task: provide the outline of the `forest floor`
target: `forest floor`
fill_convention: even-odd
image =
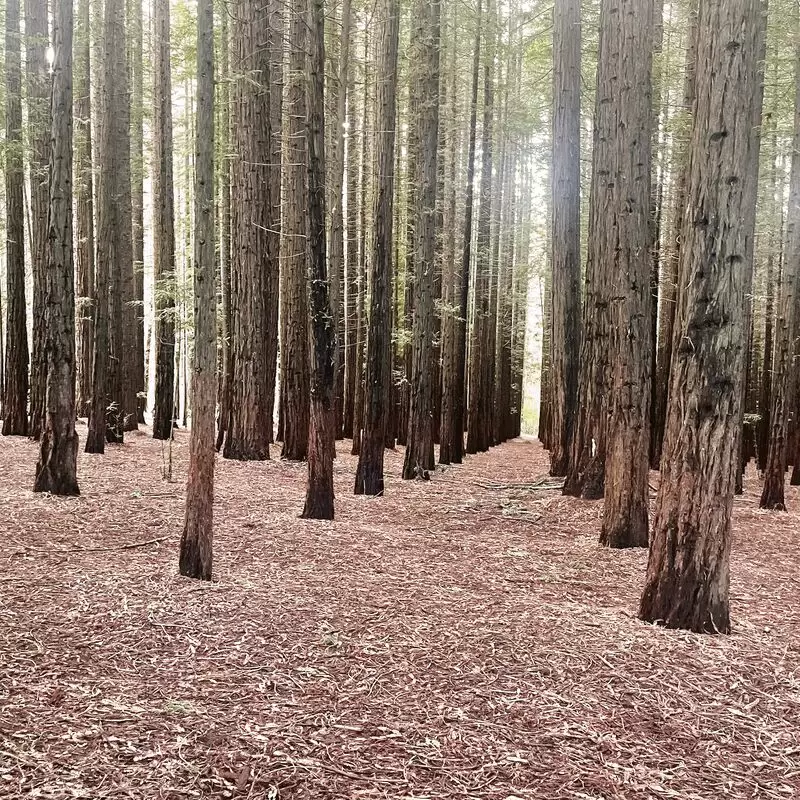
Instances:
[[[602,504],[576,501],[544,487],[520,488],[547,474],[547,455],[533,441],[516,441],[439,472],[429,484],[400,481],[402,451],[387,454],[387,494],[379,499],[351,495],[355,458],[342,454],[336,463],[337,520],[333,523],[298,520],[304,496],[305,465],[279,462],[239,463],[217,460],[215,580],[207,585],[177,576],[177,552],[182,524],[188,436],[177,433],[173,484],[161,480],[162,447],[142,431],[101,457],[80,455],[81,498],[61,499],[31,494],[36,444],[3,436],[0,448],[0,797],[178,800],[185,798],[431,798],[525,799],[590,798],[800,798],[800,494],[791,488],[788,514],[760,512],[755,476],[736,503],[732,577],[732,636],[701,636],[655,628],[635,618],[647,560],[645,550],[613,552],[597,546]]]

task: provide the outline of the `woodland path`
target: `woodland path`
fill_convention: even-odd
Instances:
[[[736,502],[732,616],[735,630],[731,637],[703,637],[648,627],[634,617],[646,562],[645,551],[610,552],[596,546],[602,504],[563,499],[558,492],[485,486],[532,482],[547,471],[546,455],[537,443],[517,440],[437,474],[429,484],[401,482],[402,451],[388,454],[388,496],[378,500],[351,495],[354,458],[344,454],[336,461],[337,519],[333,524],[300,520],[306,467],[278,462],[242,464],[218,459],[214,583],[202,584],[176,576],[188,438],[177,434],[174,485],[160,478],[161,446],[141,432],[103,457],[80,455],[81,498],[63,501],[30,493],[37,446],[24,440],[0,438],[0,798],[188,798],[528,798],[800,798],[800,494],[788,490],[789,515],[759,512],[755,479]],[[162,541],[125,550],[119,547],[163,537]]]

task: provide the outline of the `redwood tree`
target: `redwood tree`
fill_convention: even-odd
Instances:
[[[651,342],[652,298],[649,281],[651,271],[650,226],[651,196],[651,87],[653,0],[604,0],[600,13],[614,22],[601,28],[600,63],[605,68],[597,86],[611,113],[611,128],[600,132],[601,137],[614,132],[609,164],[597,164],[610,169],[604,209],[593,232],[602,242],[600,269],[610,277],[614,290],[609,312],[611,333],[609,346],[611,370],[605,475],[605,499],[601,543],[613,547],[647,546],[648,540],[649,478],[649,435],[652,347]]]
[[[91,68],[90,23],[90,0],[80,0],[78,7],[78,17],[75,30],[74,83],[74,144],[76,223],[77,317],[78,321],[77,338],[78,343],[77,366],[77,415],[83,417],[89,416],[92,391],[92,371],[94,328],[93,322],[95,267],[94,194],[93,187],[91,104],[90,82]]]
[[[330,301],[326,257],[325,215],[324,108],[324,72],[325,64],[323,0],[311,0],[309,35],[310,54],[307,108],[308,112],[307,152],[308,162],[308,190],[309,302],[311,317],[312,358],[311,363],[311,406],[308,451],[308,481],[303,517],[314,519],[334,519],[333,463],[335,447],[334,417],[335,413],[335,330],[332,324],[333,316]]]
[[[376,167],[371,274],[371,295],[368,339],[367,344],[363,433],[355,482],[355,494],[382,495],[384,490],[383,462],[388,411],[387,398],[390,394],[391,332],[391,318],[390,311],[394,197],[396,97],[399,25],[399,0],[382,0],[379,42],[380,52],[377,72]]]
[[[307,187],[307,133],[306,84],[308,36],[308,0],[300,0],[292,4],[289,80],[286,102],[288,130],[285,158],[286,185],[283,224],[283,254],[281,276],[281,406],[282,458],[300,460],[306,459],[309,437],[309,404],[310,400],[307,265],[308,248],[307,205],[309,197]]]
[[[440,0],[416,0],[413,13],[414,24],[410,57],[411,67],[412,103],[416,117],[415,142],[418,149],[414,159],[415,170],[414,238],[414,292],[412,337],[413,345],[410,407],[407,444],[402,475],[404,479],[427,478],[435,467],[433,431],[434,405],[434,284],[436,237],[436,213],[439,99]]]
[[[795,98],[794,131],[791,166],[790,192],[786,228],[788,252],[783,264],[777,317],[775,324],[774,354],[770,384],[771,407],[768,419],[769,423],[768,453],[764,474],[764,485],[760,500],[760,508],[776,510],[785,510],[784,488],[788,454],[788,438],[789,416],[792,405],[792,365],[794,345],[797,329],[798,277],[800,273],[800,50],[795,60]],[[769,349],[765,348],[765,361],[769,354]],[[764,366],[765,379],[769,365]]]
[[[30,223],[31,261],[33,284],[31,372],[30,377],[30,436],[36,440],[40,438],[44,421],[47,369],[45,305],[48,227],[50,139],[51,135],[50,114],[50,78],[46,55],[49,40],[47,0],[25,0],[25,22],[28,126],[30,133]]]
[[[51,139],[49,195],[47,269],[41,271],[46,280],[44,290],[45,309],[45,341],[47,358],[46,379],[46,410],[33,491],[65,495],[79,495],[77,476],[77,457],[78,439],[75,427],[75,322],[72,199],[72,148],[73,90],[72,83],[73,7],[71,2],[58,2],[55,9]]]
[[[554,8],[553,46],[554,64],[553,79],[552,260],[551,352],[549,382],[552,403],[550,424],[551,428],[550,471],[552,475],[566,475],[577,398],[580,334],[580,103],[581,57],[580,0],[556,0]]]
[[[232,71],[237,77],[233,90],[232,123],[234,157],[232,173],[232,234],[231,288],[233,360],[231,397],[223,451],[224,457],[242,460],[262,460],[268,458],[272,427],[271,409],[269,405],[268,306],[267,288],[277,266],[272,260],[269,242],[272,217],[269,188],[272,149],[270,107],[270,50],[264,46],[270,37],[268,16],[256,0],[245,0],[236,6],[233,36]]]
[[[28,431],[28,352],[24,254],[25,249],[23,192],[24,178],[22,132],[20,37],[19,31],[20,11],[19,0],[7,0],[5,17],[5,69],[6,111],[5,167],[6,209],[6,273],[7,285],[6,308],[6,336],[5,381],[3,387],[3,435],[26,435]]]
[[[194,269],[194,307],[195,337],[192,376],[192,422],[190,436],[190,457],[184,526],[181,544],[179,566],[181,574],[210,581],[212,573],[213,507],[215,446],[216,340],[215,238],[214,231],[214,72],[213,0],[198,0],[197,67],[194,200],[195,206]]]
[[[170,15],[169,0],[156,0],[154,27],[155,48],[154,69],[154,146],[153,151],[154,249],[155,307],[156,311],[154,341],[156,353],[155,376],[155,398],[153,412],[153,437],[162,440],[171,438],[175,411],[174,387],[175,341],[175,245],[172,136],[173,138],[170,56]]]
[[[661,474],[646,581],[640,607],[641,618],[670,627],[710,633],[730,631],[729,588],[730,529],[742,418],[743,375],[745,370],[746,304],[750,281],[758,162],[761,86],[759,62],[763,56],[764,8],[761,0],[729,0],[724,3],[702,2],[699,8],[695,116],[691,138],[687,202],[693,213],[684,217],[679,275],[681,284],[675,327],[675,342]]]

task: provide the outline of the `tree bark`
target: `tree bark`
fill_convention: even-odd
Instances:
[[[489,446],[490,402],[491,383],[488,369],[494,354],[489,352],[490,342],[489,328],[491,324],[490,315],[492,268],[491,232],[493,184],[494,88],[494,64],[496,53],[496,37],[495,30],[497,19],[495,0],[488,0],[485,19],[486,45],[483,57],[483,118],[481,142],[481,159],[480,198],[477,224],[473,322],[470,339],[469,384],[467,415],[467,436],[466,453],[471,454],[488,451]]]
[[[381,8],[380,51],[376,80],[377,86],[376,152],[377,180],[374,203],[374,226],[372,247],[370,316],[366,363],[364,425],[355,485],[355,494],[382,495],[384,490],[384,450],[386,437],[387,403],[391,378],[391,320],[390,313],[394,188],[394,159],[399,21],[399,0],[382,0]]]
[[[77,401],[77,414],[81,417],[89,417],[92,393],[92,371],[94,328],[93,314],[94,310],[95,249],[93,173],[92,152],[91,90],[90,0],[80,0],[78,8],[78,19],[75,41],[74,90],[74,131],[76,195],[76,250],[78,293],[77,304],[78,324]]]
[[[482,0],[478,0],[471,82],[469,129],[468,135],[466,181],[464,235],[461,259],[460,292],[458,302],[459,312],[455,330],[455,375],[447,390],[449,394],[452,411],[452,421],[449,431],[443,431],[442,435],[450,438],[450,461],[457,465],[463,462],[464,446],[465,412],[467,404],[467,345],[470,275],[472,267],[472,235],[474,208],[475,157],[477,132],[477,107],[481,58]]]
[[[20,13],[19,0],[7,0],[5,17],[5,41],[6,139],[5,143],[6,269],[7,290],[6,301],[6,352],[3,391],[3,435],[27,435],[29,431],[28,418],[28,371],[29,359],[25,289],[25,260],[23,187],[24,178],[22,134],[20,27]]]
[[[329,277],[327,273],[325,215],[325,176],[324,77],[325,61],[323,0],[311,0],[309,61],[307,150],[308,166],[308,233],[310,276],[308,291],[311,317],[311,396],[308,453],[308,480],[303,519],[334,519],[333,463],[335,447],[335,390],[336,356],[334,319],[329,294]]]
[[[72,2],[57,2],[55,8],[51,139],[48,232],[48,263],[43,275],[46,279],[44,300],[46,310],[45,345],[47,357],[46,382],[46,410],[33,491],[64,495],[78,495],[77,468],[78,437],[75,428],[75,323],[72,200],[72,144],[73,88],[72,84],[73,12]]]
[[[31,372],[30,377],[30,437],[38,441],[41,435],[44,421],[47,369],[45,304],[48,227],[50,138],[51,134],[50,115],[50,78],[46,55],[49,40],[47,0],[25,0],[25,17],[28,126],[31,152],[30,169],[30,221],[31,261],[33,284]]]
[[[103,12],[103,47],[101,93],[99,163],[101,167],[97,181],[97,238],[92,399],[85,450],[89,453],[104,453],[105,441],[117,441],[120,434],[119,415],[122,403],[121,390],[121,373],[118,360],[121,329],[116,331],[116,321],[121,322],[121,299],[118,291],[114,291],[114,309],[111,305],[112,286],[117,289],[117,262],[122,256],[119,245],[119,230],[121,223],[119,211],[120,188],[119,184],[120,152],[118,145],[121,79],[118,73],[124,62],[124,7],[121,0],[106,0]]]
[[[414,27],[410,57],[412,67],[411,84],[414,88],[412,107],[416,117],[416,142],[419,148],[416,157],[414,224],[414,313],[412,333],[412,363],[411,392],[407,442],[402,475],[404,479],[428,478],[435,465],[433,433],[434,395],[434,285],[436,238],[436,214],[439,102],[440,0],[416,0],[413,13]]]
[[[771,406],[769,417],[769,429],[768,452],[764,473],[764,484],[760,500],[760,508],[775,510],[786,510],[784,491],[789,442],[788,438],[789,418],[792,400],[792,360],[797,327],[798,283],[800,272],[800,48],[795,59],[795,95],[794,128],[786,234],[788,247],[787,257],[783,264],[777,317],[775,327],[775,345],[770,386]],[[770,355],[765,350],[765,359]],[[766,365],[764,370],[766,383]]]
[[[179,569],[182,575],[209,581],[212,575],[213,511],[215,447],[216,341],[215,241],[214,230],[214,59],[213,0],[198,0],[197,69],[194,200],[195,206],[194,268],[194,313],[195,335],[192,376],[192,422],[190,436],[190,460],[187,487],[185,518],[180,550]]]
[[[154,232],[154,282],[156,299],[155,334],[156,359],[155,372],[155,401],[153,411],[153,438],[165,440],[172,438],[175,415],[175,321],[176,317],[175,296],[175,226],[172,141],[173,137],[170,55],[170,12],[168,0],[156,0],[154,27],[155,47],[154,70],[154,143],[153,166]]]
[[[345,120],[348,96],[351,28],[351,0],[343,0],[341,8],[341,41],[335,85],[335,113],[333,119],[333,156],[330,171],[331,187],[330,194],[332,205],[330,209],[330,272],[329,277],[330,295],[336,339],[335,346],[336,377],[334,422],[336,439],[342,438],[343,432],[345,354],[344,349],[345,325],[345,298],[344,195],[343,191],[345,163]]]
[[[647,546],[649,518],[649,435],[652,356],[652,322],[650,278],[652,268],[651,235],[651,82],[653,11],[652,0],[606,0],[601,9],[613,24],[601,27],[601,51],[606,69],[601,84],[604,99],[610,104],[614,131],[610,179],[605,199],[605,211],[593,233],[600,238],[600,269],[609,276],[613,291],[609,308],[610,336],[611,394],[607,401],[608,409],[604,515],[600,543],[613,548]]]
[[[580,0],[556,0],[554,11],[554,83],[552,191],[552,350],[550,380],[552,406],[551,427],[550,473],[555,476],[566,475],[577,398],[580,340],[580,119],[581,19]]]
[[[125,430],[132,430],[145,422],[144,413],[146,408],[147,388],[145,361],[144,324],[144,180],[145,173],[143,129],[144,104],[143,97],[143,41],[142,0],[132,0],[130,11],[129,59],[131,63],[131,185],[133,281],[132,328],[133,342],[130,346],[129,383],[129,398],[134,405],[128,409],[128,423]]]
[[[267,291],[276,268],[269,242],[272,217],[269,192],[270,162],[272,155],[270,103],[270,51],[263,46],[269,39],[269,19],[255,0],[244,0],[237,6],[233,36],[232,73],[238,76],[234,91],[232,126],[235,141],[232,186],[232,267],[233,365],[231,407],[223,452],[224,457],[240,460],[263,460],[268,458],[272,426],[269,402],[268,309]]]
[[[730,524],[738,463],[746,337],[746,296],[749,291],[758,164],[761,94],[759,62],[763,55],[764,8],[760,0],[730,0],[725,3],[702,3],[698,16],[697,95],[691,142],[687,202],[692,212],[684,217],[679,275],[684,291],[679,295],[662,470],[645,587],[640,606],[641,618],[670,627],[710,633],[730,631],[729,591]]]
[[[688,171],[688,142],[691,132],[692,109],[695,96],[697,41],[697,14],[690,10],[683,94],[683,99],[676,127],[675,141],[673,145],[672,168],[676,180],[672,228],[666,243],[663,257],[665,277],[660,286],[660,295],[655,390],[653,395],[651,467],[658,468],[661,458],[666,416],[666,409],[673,352],[673,335],[678,293],[678,273],[681,245],[681,229],[686,208]]]
[[[220,378],[219,383],[219,417],[215,449],[222,449],[230,415],[233,369],[233,327],[231,285],[232,254],[231,248],[231,163],[229,154],[231,141],[230,82],[230,55],[231,45],[228,29],[228,14],[222,14],[220,29],[220,64],[219,103],[217,107],[220,122],[217,136],[220,142],[219,176],[220,268],[221,328]]]
[[[284,250],[281,299],[281,367],[282,459],[303,461],[308,454],[310,404],[308,279],[309,233],[307,216],[309,200],[307,154],[307,115],[306,98],[308,31],[308,0],[295,0],[290,23],[291,41],[287,103],[288,132],[285,159],[286,186],[284,220]]]

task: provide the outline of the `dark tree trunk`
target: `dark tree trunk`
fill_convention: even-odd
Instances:
[[[383,464],[388,412],[387,401],[391,379],[391,319],[390,312],[394,187],[394,159],[399,21],[399,0],[382,0],[380,51],[376,81],[377,87],[376,149],[377,183],[375,190],[371,275],[371,297],[366,365],[363,433],[355,482],[355,494],[382,495],[384,490]]]
[[[23,196],[24,176],[22,135],[21,74],[19,0],[7,0],[5,17],[5,48],[6,136],[5,144],[6,260],[7,293],[6,298],[6,352],[3,391],[3,435],[27,435],[29,430],[28,421],[28,372],[29,358],[25,290],[24,239],[24,211]]]
[[[694,213],[684,218],[680,272],[683,291],[679,297],[662,469],[645,587],[640,607],[641,618],[670,627],[710,633],[730,631],[729,588],[730,524],[738,459],[746,336],[746,297],[749,292],[757,178],[761,93],[759,62],[763,55],[764,8],[760,0],[729,0],[723,3],[701,3],[698,20],[697,97],[690,151],[687,203]]]
[[[144,413],[146,409],[147,390],[144,333],[144,177],[145,173],[143,131],[143,28],[141,0],[134,0],[130,12],[129,56],[131,63],[132,94],[131,100],[131,178],[133,293],[132,315],[131,319],[133,342],[129,347],[128,382],[128,396],[132,406],[127,408],[128,420],[125,430],[132,430],[145,422]]]
[[[331,306],[336,337],[335,346],[335,399],[334,422],[336,439],[343,439],[344,389],[345,367],[344,349],[346,308],[345,302],[344,195],[343,191],[345,163],[345,130],[344,125],[348,99],[351,26],[351,0],[343,0],[341,8],[341,41],[336,78],[334,80],[335,110],[333,118],[333,155],[330,166],[330,196],[332,205],[330,211],[330,273],[329,278]]]
[[[673,146],[672,169],[676,180],[672,228],[665,247],[663,256],[665,277],[661,282],[658,328],[658,338],[655,387],[653,395],[653,408],[651,418],[651,468],[658,468],[661,457],[666,415],[666,409],[673,350],[673,333],[677,301],[678,271],[681,243],[681,229],[686,206],[686,198],[688,163],[688,140],[690,135],[692,108],[695,96],[695,67],[697,39],[697,13],[690,12],[683,95],[679,121],[680,127]]]
[[[270,164],[268,176],[269,215],[266,221],[267,226],[266,239],[267,265],[264,276],[265,308],[267,419],[267,432],[269,443],[273,443],[273,419],[275,404],[278,351],[281,223],[282,163],[283,140],[282,131],[285,26],[286,12],[283,0],[269,0],[268,42],[269,60],[269,76]]]
[[[185,518],[180,550],[179,567],[181,575],[207,580],[211,580],[213,526],[216,339],[215,243],[214,238],[214,77],[213,0],[198,0],[197,65],[197,113],[196,118],[194,199],[195,207],[194,268],[194,312],[195,336],[192,372],[192,423],[190,437],[190,460],[187,487]]]
[[[77,243],[76,250],[78,293],[78,307],[77,414],[81,417],[89,417],[92,392],[92,370],[94,327],[93,323],[95,264],[94,213],[90,79],[91,70],[90,23],[90,0],[80,0],[75,48],[74,90],[74,127]]]
[[[171,438],[175,419],[175,253],[174,196],[172,145],[173,132],[171,100],[170,39],[170,12],[168,0],[156,0],[155,9],[154,110],[153,196],[154,200],[154,270],[156,291],[155,342],[156,353],[155,376],[155,398],[153,412],[153,438],[166,440]]]
[[[47,354],[46,385],[46,412],[33,491],[64,495],[78,495],[77,468],[78,437],[75,428],[75,319],[72,208],[72,136],[73,96],[72,79],[73,7],[71,2],[58,2],[55,10],[51,140],[49,197],[48,258],[47,269],[41,272],[46,278],[45,293],[46,323],[45,350]]]
[[[272,217],[269,184],[272,152],[270,102],[270,52],[264,45],[270,35],[268,18],[255,0],[244,0],[237,8],[233,37],[234,47],[232,71],[238,78],[235,85],[232,118],[235,157],[232,184],[232,260],[233,368],[230,413],[223,452],[224,457],[240,460],[263,460],[268,458],[272,426],[269,398],[268,315],[267,290],[277,267],[272,260],[269,240]]]
[[[780,250],[775,228],[777,209],[782,208],[783,202],[777,202],[775,197],[777,178],[776,162],[777,140],[773,115],[768,115],[768,124],[771,131],[771,156],[766,189],[767,200],[764,205],[769,216],[769,232],[767,238],[765,293],[763,356],[759,378],[757,441],[756,457],[759,470],[766,472],[768,463],[768,454],[773,432],[771,416],[772,400],[773,358],[779,357],[774,351],[775,327],[780,325],[781,321],[775,319],[776,297],[776,288],[780,294],[782,282],[786,277],[781,275],[780,258]],[[779,265],[776,271],[776,259]]]
[[[119,214],[119,194],[120,153],[118,145],[121,79],[118,72],[124,61],[124,8],[121,0],[106,0],[103,15],[103,50],[100,125],[100,154],[98,161],[101,165],[97,185],[97,240],[92,397],[85,450],[89,453],[103,453],[106,440],[116,441],[121,431],[119,416],[121,409],[121,374],[117,361],[122,329],[112,331],[112,318],[121,322],[121,299],[117,290],[113,292],[116,315],[111,311],[112,279],[117,277],[117,263],[121,256],[119,245],[119,228],[122,223]]]
[[[441,373],[441,412],[439,462],[444,465],[452,463],[454,447],[454,409],[457,379],[456,366],[456,331],[458,323],[459,279],[456,268],[457,190],[456,186],[458,141],[457,127],[458,115],[458,89],[456,47],[456,36],[451,36],[451,52],[449,56],[448,123],[444,128],[445,138],[444,158],[445,162],[445,176],[442,203],[444,207],[442,230],[442,290],[441,341],[442,366]],[[459,438],[463,441],[463,432],[458,431]]]
[[[652,266],[651,235],[651,118],[652,0],[605,0],[601,8],[614,23],[601,29],[600,51],[605,69],[600,85],[603,95],[609,102],[616,135],[613,139],[616,152],[611,155],[610,191],[606,196],[606,209],[594,231],[604,244],[600,269],[610,277],[615,292],[609,310],[610,328],[611,393],[608,402],[608,419],[604,514],[600,543],[615,548],[648,546],[649,477],[649,409],[651,386],[651,297],[649,281]]]
[[[464,234],[461,262],[459,313],[455,328],[455,376],[448,389],[452,411],[452,423],[449,431],[442,433],[450,438],[450,457],[453,464],[462,463],[464,452],[464,435],[467,400],[467,323],[469,312],[469,292],[472,263],[472,234],[474,207],[474,189],[478,91],[481,59],[481,40],[482,0],[478,0],[471,88],[466,181]]]
[[[566,475],[577,398],[580,339],[580,121],[581,20],[580,0],[557,0],[554,9],[554,84],[552,192],[552,353],[550,379],[552,406],[551,425],[552,435],[550,457],[551,475]]]
[[[307,113],[306,100],[308,29],[308,0],[296,0],[292,7],[289,76],[287,98],[288,135],[285,156],[285,171],[287,178],[285,197],[281,305],[281,407],[282,459],[303,461],[308,454],[310,402],[310,375],[308,287],[308,219]]]
[[[610,308],[612,275],[608,274],[607,249],[618,247],[613,226],[604,225],[607,204],[618,192],[615,186],[618,126],[621,121],[612,99],[615,91],[623,91],[614,82],[616,60],[621,57],[612,41],[619,22],[616,0],[602,4],[594,119],[592,173],[589,206],[588,247],[585,280],[578,408],[575,420],[564,494],[599,500],[604,495],[607,415],[611,380],[609,357],[611,315]],[[642,291],[649,291],[649,279],[646,279]]]
[[[50,116],[50,78],[46,55],[49,40],[47,0],[26,0],[25,8],[26,64],[28,121],[31,153],[30,170],[30,222],[31,260],[33,283],[31,369],[30,380],[30,436],[36,440],[40,438],[44,421],[47,369],[45,305],[48,226],[50,140],[51,133]]]
[[[370,146],[372,139],[369,125],[374,121],[372,86],[369,56],[369,47],[370,37],[364,36],[364,99],[361,138],[361,153],[359,199],[359,244],[357,289],[355,379],[353,436],[351,455],[359,455],[362,442],[365,411],[366,392],[364,384],[367,325],[366,310],[368,247],[371,237],[367,236],[368,220],[367,209],[369,197],[368,188],[371,184],[370,171],[375,150]]]
[[[788,438],[789,418],[792,401],[792,360],[797,327],[796,323],[800,254],[800,50],[798,50],[795,63],[795,102],[794,131],[787,222],[787,256],[783,265],[776,325],[775,348],[771,381],[771,408],[769,416],[768,454],[764,472],[764,484],[760,502],[761,509],[786,510],[784,492],[789,443]],[[766,384],[767,370],[765,366],[763,383]],[[765,361],[769,354],[765,349]]]
[[[220,337],[221,341],[219,389],[218,395],[219,417],[215,448],[220,451],[223,444],[230,414],[233,368],[233,325],[231,299],[231,265],[232,261],[231,244],[231,163],[228,155],[231,141],[230,88],[230,40],[228,32],[228,14],[222,14],[220,29],[220,74],[218,111],[220,124],[217,132],[222,156],[219,161],[219,191],[220,252],[219,256],[220,274],[221,326]]]
[[[334,519],[333,463],[335,447],[335,402],[334,393],[336,364],[335,329],[331,323],[333,317],[330,300],[326,258],[325,217],[324,108],[324,68],[325,64],[323,0],[311,0],[308,104],[307,156],[308,160],[308,230],[310,277],[309,288],[312,351],[311,366],[311,407],[308,450],[308,481],[303,517],[311,519]]]
[[[469,385],[467,416],[467,438],[466,453],[471,454],[488,451],[489,446],[489,431],[491,410],[489,401],[491,386],[488,377],[489,362],[493,360],[493,351],[490,355],[490,313],[492,268],[491,233],[493,186],[494,83],[496,7],[494,0],[488,0],[485,22],[486,34],[486,45],[483,62],[483,80],[484,86],[481,161],[480,198],[477,224],[473,322],[470,340]]]
[[[418,0],[414,5],[411,61],[412,67],[413,105],[416,116],[416,143],[419,147],[416,157],[414,224],[414,301],[412,370],[407,444],[402,475],[404,479],[427,478],[435,466],[433,430],[435,368],[433,343],[434,325],[434,285],[436,234],[436,206],[439,109],[440,0]]]
[[[552,386],[551,375],[552,335],[552,272],[548,271],[545,275],[541,305],[542,309],[542,352],[540,374],[540,386],[539,415],[537,437],[544,448],[548,451],[551,447],[550,435],[551,431]]]
[[[349,73],[350,86],[348,90],[347,107],[348,136],[346,142],[346,173],[347,195],[346,220],[346,265],[344,316],[344,332],[343,423],[343,437],[354,438],[354,412],[356,385],[357,304],[359,280],[358,235],[358,182],[359,152],[357,130],[357,116],[355,99],[353,69]],[[363,115],[360,122],[363,126]]]

